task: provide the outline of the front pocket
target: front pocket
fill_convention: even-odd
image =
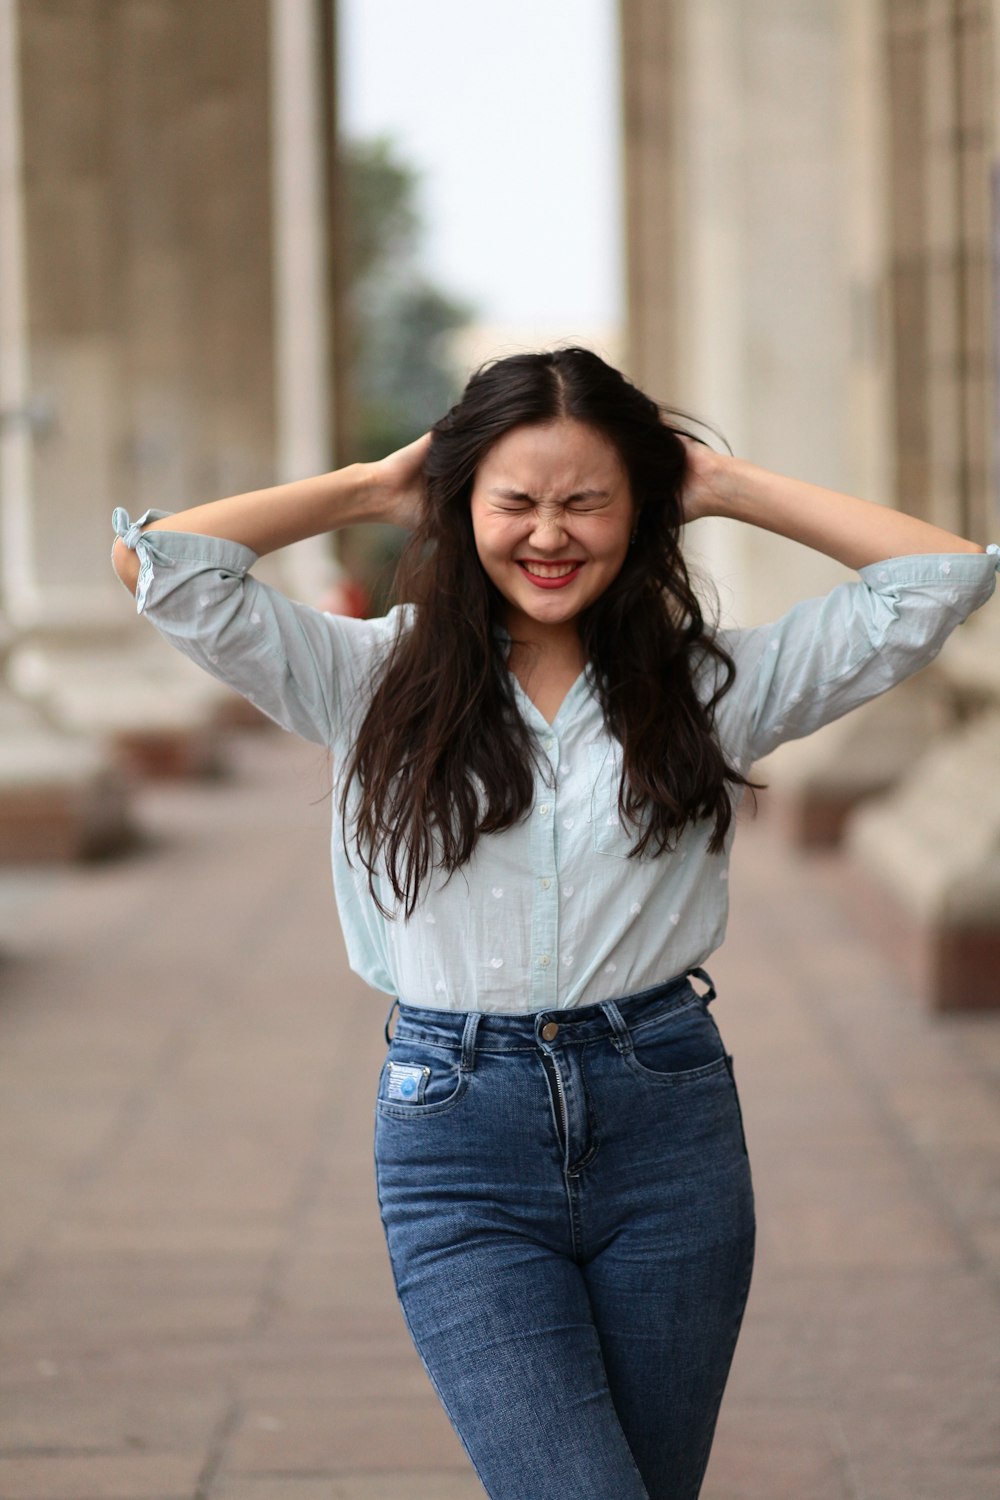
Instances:
[[[458,1051],[430,1046],[425,1044],[394,1039],[383,1066],[378,1089],[377,1108],[381,1114],[400,1119],[421,1117],[446,1111],[458,1103],[468,1087],[469,1074],[461,1071]]]
[[[727,1054],[718,1028],[702,1000],[696,997],[688,1004],[663,1014],[631,1030],[632,1048],[625,1056],[625,1061],[633,1071],[649,1081],[670,1084],[688,1081],[723,1071],[727,1066]]]

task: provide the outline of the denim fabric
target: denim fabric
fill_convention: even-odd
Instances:
[[[689,1500],[699,1493],[750,1283],[754,1237],[753,1190],[732,1064],[704,998],[685,976],[619,1001],[523,1016],[400,1007],[376,1104],[375,1154],[380,1205],[399,1298],[416,1347],[488,1493],[495,1500]]]

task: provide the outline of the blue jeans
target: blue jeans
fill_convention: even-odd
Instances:
[[[753,1261],[754,1213],[751,1177],[731,1063],[704,998],[684,976],[630,997],[573,1010],[520,1015],[442,1012],[402,1005],[380,1081],[375,1143],[379,1200],[398,1294],[415,1346],[489,1496],[500,1500],[693,1500],[699,1492],[749,1288]]]

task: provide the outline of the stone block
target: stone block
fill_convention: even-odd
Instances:
[[[169,730],[137,729],[117,732],[113,738],[116,753],[123,764],[141,776],[153,778],[179,778],[195,776],[217,776],[225,769],[218,737],[209,726],[188,730],[181,729]]]
[[[1000,1006],[1000,754],[1000,712],[993,711],[972,721],[935,745],[893,794],[859,811],[851,821],[847,839],[849,851],[870,884],[869,907],[878,906],[886,934],[931,1005],[941,1010]]]
[[[119,763],[145,776],[216,775],[224,768],[219,730],[214,720],[220,705],[235,695],[156,639],[145,648],[130,647],[127,638],[110,643],[95,633],[90,640],[83,631],[75,647],[54,629],[18,645],[11,655],[10,676],[16,688],[44,711],[50,722],[72,733],[97,737],[115,749]]]
[[[865,800],[887,792],[913,764],[914,758],[929,746],[947,721],[943,684],[928,674],[920,674],[886,696],[876,699],[806,738],[787,743],[755,765],[754,778],[767,782],[768,792],[762,803],[775,817],[788,838],[799,848],[829,847],[839,843],[853,811]]]
[[[135,829],[130,816],[127,784],[115,774],[107,756],[94,743],[40,730],[30,733],[14,733],[0,744],[0,861],[8,863],[58,862],[108,854],[128,847],[135,840]]]

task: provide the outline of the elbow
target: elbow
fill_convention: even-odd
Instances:
[[[139,560],[133,550],[126,546],[122,538],[118,537],[115,541],[112,553],[112,564],[117,577],[134,596],[136,592],[140,567]]]

